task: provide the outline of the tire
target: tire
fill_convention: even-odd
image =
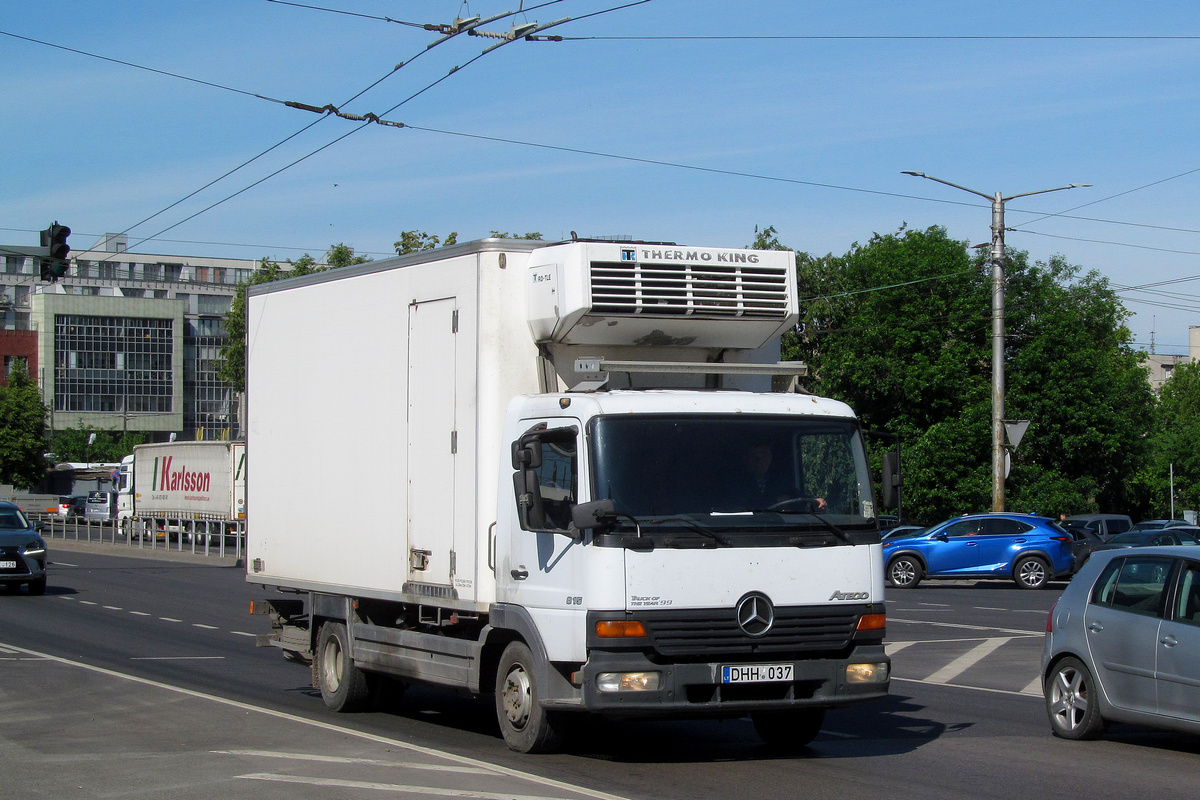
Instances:
[[[1019,588],[1033,590],[1045,588],[1050,580],[1050,567],[1044,559],[1036,556],[1025,556],[1016,562],[1013,569],[1013,578]]]
[[[495,692],[496,715],[504,739],[509,748],[519,753],[547,753],[556,751],[562,742],[562,729],[554,715],[542,706],[536,674],[536,661],[531,651],[523,642],[515,641],[508,644],[501,656],[496,675]]]
[[[354,666],[350,655],[348,635],[344,624],[327,621],[321,628],[318,638],[318,646],[313,668],[322,697],[327,707],[336,712],[352,712],[361,710],[366,707],[370,694],[366,673]]]
[[[29,594],[37,596],[44,595],[47,587],[47,580],[46,576],[42,576],[27,583]]]
[[[889,561],[886,570],[887,581],[895,588],[914,588],[920,583],[924,576],[924,571],[922,565],[915,557],[907,555],[900,555]]]
[[[10,582],[3,584],[5,594],[15,594],[19,592],[21,584],[16,582]]]
[[[1053,733],[1061,738],[1073,740],[1096,739],[1103,731],[1106,724],[1100,713],[1098,696],[1092,676],[1084,664],[1074,657],[1067,657],[1058,662],[1044,684],[1044,692],[1047,712]]]
[[[751,714],[751,720],[757,733],[770,748],[783,751],[794,751],[809,745],[818,734],[825,718],[825,708],[801,709],[777,712],[758,712]]]

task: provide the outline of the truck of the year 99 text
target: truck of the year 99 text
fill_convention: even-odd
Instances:
[[[258,641],[313,660],[314,683],[335,712],[363,708],[379,688],[431,683],[493,701],[507,745],[520,753],[553,751],[573,715],[596,714],[614,718],[750,718],[760,736],[774,747],[802,746],[818,734],[826,709],[886,696],[889,683],[878,511],[863,430],[848,405],[795,391],[772,391],[774,376],[800,375],[802,365],[780,361],[780,338],[799,319],[794,253],[575,239],[560,243],[492,238],[250,287],[247,296],[247,445],[256,463],[247,485],[247,581],[296,595],[254,605],[272,624]]]

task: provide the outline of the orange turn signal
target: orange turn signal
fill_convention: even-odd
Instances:
[[[881,613],[879,614],[864,614],[860,619],[857,626],[857,630],[861,631],[868,630],[882,630],[886,628],[886,615]]]
[[[639,621],[598,621],[595,628],[597,636],[601,638],[629,638],[646,636],[644,625]]]

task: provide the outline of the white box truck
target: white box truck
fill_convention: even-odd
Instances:
[[[880,533],[863,432],[850,407],[803,393],[772,393],[772,375],[797,375],[798,364],[779,363],[780,336],[798,320],[794,253],[582,240],[559,243],[488,239],[249,288],[247,320],[247,446],[255,452],[255,472],[248,482],[247,581],[298,594],[266,605],[273,627],[259,642],[313,658],[314,681],[332,710],[360,709],[378,685],[423,682],[493,699],[504,739],[517,752],[548,751],[557,745],[570,714],[592,713],[618,717],[750,717],[765,741],[782,746],[804,745],[818,733],[827,708],[885,696],[888,686]],[[321,463],[319,483],[304,471]]]
[[[246,485],[246,446],[242,441],[186,441],[136,445],[132,454],[122,459],[117,494],[117,521],[126,533],[192,534],[217,536],[236,533],[245,521]]]

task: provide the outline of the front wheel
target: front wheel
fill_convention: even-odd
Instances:
[[[1050,579],[1050,570],[1048,564],[1041,558],[1034,556],[1021,558],[1014,566],[1013,577],[1018,586],[1023,589],[1040,589],[1045,587]]]
[[[755,712],[751,716],[755,731],[770,748],[783,750],[796,750],[809,744],[818,734],[822,726],[826,710],[820,709],[802,709],[774,712]]]
[[[366,674],[354,665],[350,655],[349,640],[345,626],[341,623],[327,622],[320,628],[316,657],[313,664],[316,680],[326,706],[334,711],[351,712],[363,709],[369,700],[370,690]]]
[[[556,717],[542,706],[536,674],[536,664],[533,654],[523,642],[515,641],[508,644],[501,657],[496,675],[495,696],[496,713],[503,737],[510,749],[523,753],[544,753],[556,751],[562,740],[561,727],[556,726]]]
[[[47,586],[47,578],[43,575],[42,577],[32,580],[27,584],[29,593],[32,595],[41,595],[45,594]]]
[[[1077,658],[1069,657],[1059,662],[1047,679],[1044,690],[1047,711],[1053,732],[1059,737],[1075,740],[1093,739],[1101,734],[1106,724],[1099,711],[1093,679],[1086,667]]]
[[[889,582],[894,588],[915,588],[923,578],[923,568],[919,561],[912,556],[902,555],[891,560],[888,564],[886,571],[886,575]]]

